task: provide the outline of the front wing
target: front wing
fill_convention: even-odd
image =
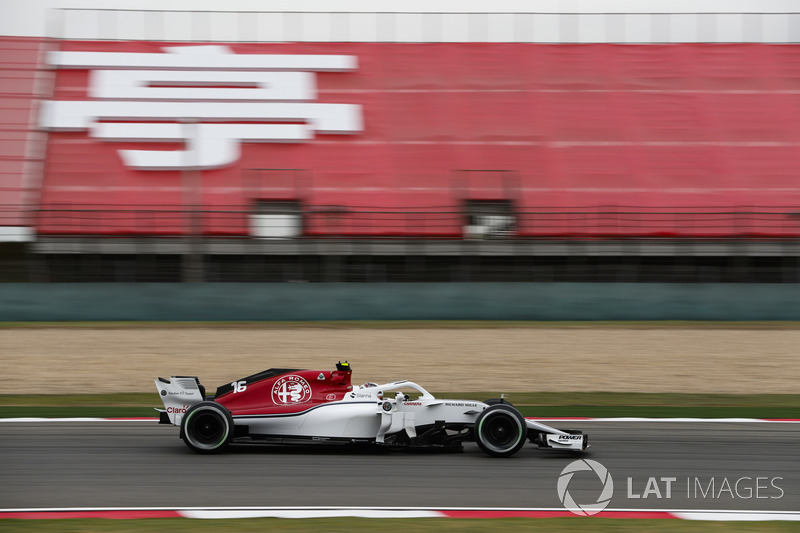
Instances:
[[[559,450],[576,451],[583,451],[589,447],[588,436],[576,430],[563,430],[554,428],[532,420],[526,420],[529,440],[540,448]]]

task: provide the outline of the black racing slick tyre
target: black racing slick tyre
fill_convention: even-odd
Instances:
[[[505,404],[513,407],[512,403],[503,398],[491,398],[493,399],[488,399],[483,402],[484,403],[491,406],[492,405]]]
[[[527,427],[524,417],[513,407],[507,404],[495,404],[484,410],[478,417],[475,423],[475,439],[479,447],[487,454],[494,457],[508,457],[512,456],[522,449],[525,444],[527,436]]]
[[[183,416],[181,424],[181,436],[188,447],[198,453],[209,454],[221,452],[230,443],[234,430],[234,424],[231,414],[224,406],[212,401],[203,401],[190,407]]]

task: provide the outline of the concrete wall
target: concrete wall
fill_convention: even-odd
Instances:
[[[201,284],[157,283],[115,283],[33,284],[0,284],[0,321],[144,320],[209,321],[354,320],[662,320],[800,320],[800,285],[784,284],[512,283],[468,283],[350,284],[342,283],[308,284],[209,283]]]

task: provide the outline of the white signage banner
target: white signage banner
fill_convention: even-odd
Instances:
[[[180,142],[185,144],[185,150],[118,150],[125,165],[139,170],[214,169],[233,164],[239,159],[241,142],[301,142],[313,139],[315,132],[327,134],[356,134],[363,131],[362,109],[360,105],[317,103],[314,71],[351,71],[357,68],[357,59],[352,56],[330,55],[276,55],[235,54],[225,45],[166,47],[164,53],[85,52],[52,52],[47,59],[50,64],[59,68],[91,69],[88,91],[89,100],[55,100],[43,102],[39,126],[50,131],[88,131],[91,137],[105,141]]]

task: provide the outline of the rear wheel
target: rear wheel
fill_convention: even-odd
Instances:
[[[479,447],[490,456],[499,457],[509,457],[521,450],[525,443],[527,434],[527,427],[524,417],[514,408],[507,404],[495,404],[484,410],[478,417],[475,424],[475,439]]]
[[[233,418],[226,408],[216,402],[204,401],[190,407],[182,418],[182,437],[189,448],[198,453],[218,453],[228,445],[233,435]]]

